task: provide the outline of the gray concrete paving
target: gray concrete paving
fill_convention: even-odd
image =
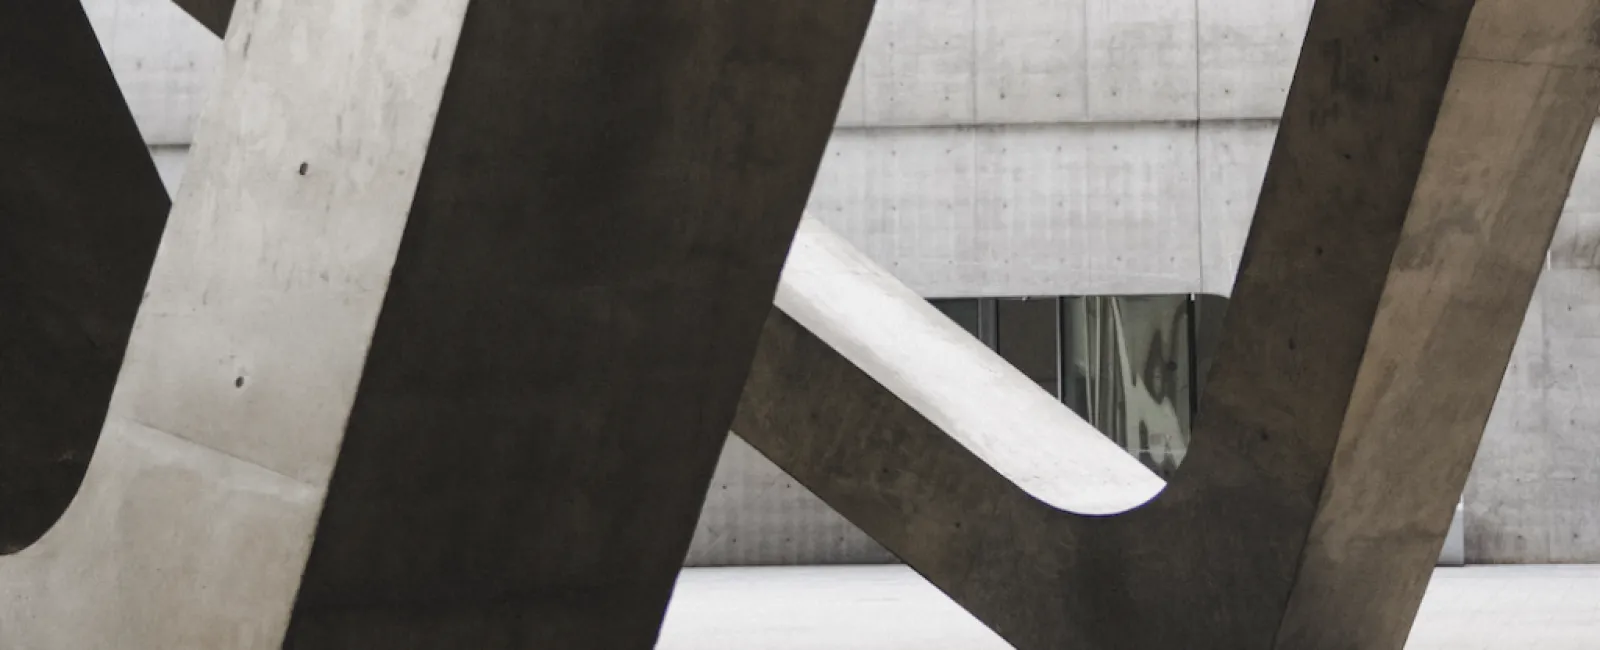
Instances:
[[[1009,645],[908,568],[900,566],[687,569],[680,577],[657,650],[1010,650]],[[1451,567],[1436,569],[1406,650],[1592,650],[1600,645],[1600,566]]]

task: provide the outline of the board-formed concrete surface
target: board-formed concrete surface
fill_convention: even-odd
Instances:
[[[1020,648],[1398,648],[1404,643],[1464,482],[1600,99],[1599,47],[1587,27],[1600,17],[1600,2],[1573,0],[1528,5],[1510,0],[1416,4],[1361,0],[1316,5],[1187,463],[1163,495],[1142,508],[1109,519],[1078,516],[1149,495],[1135,482],[1098,480],[1075,465],[1053,486],[1026,452],[1044,441],[1006,422],[955,421],[911,386],[939,379],[904,373],[891,355],[856,344],[882,311],[865,304],[817,306],[838,293],[781,305],[769,323],[734,430]],[[870,283],[880,275],[844,269]],[[897,346],[927,345],[909,336]]]
[[[227,62],[159,251],[100,440],[79,495],[48,535],[0,564],[0,646],[22,650],[66,648],[519,648],[534,643],[573,648],[648,648],[656,633],[870,13],[870,0],[823,5],[545,2],[322,3],[266,0],[237,6],[226,43]],[[137,192],[162,197],[157,170],[139,155]],[[86,23],[72,42],[94,54]],[[41,186],[71,180],[60,175],[25,179]]]
[[[1006,642],[907,567],[882,567],[816,567],[689,569],[679,579],[656,650],[1013,650]],[[1405,650],[1593,650],[1600,635],[1600,567],[1527,566],[1436,569]]]

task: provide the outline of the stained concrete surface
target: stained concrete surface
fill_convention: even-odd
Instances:
[[[1311,0],[883,0],[873,21],[837,122],[847,128],[1189,120],[1276,118],[1282,107],[1297,50],[1306,28]],[[120,76],[150,89],[204,87],[216,71],[196,36],[197,25],[184,26],[164,0],[83,0],[104,26],[166,33],[167,39],[131,38],[121,46]],[[178,95],[161,102],[158,94],[139,102],[141,122],[168,144],[183,138],[199,108],[193,95]],[[225,17],[228,0],[181,0],[215,28]],[[145,69],[131,64],[140,58],[154,64]]]
[[[906,566],[686,569],[678,582],[656,650],[1012,650],[1010,646]],[[1600,567],[1526,566],[1435,569],[1405,650],[1593,650],[1600,642]],[[1151,612],[1146,625],[1159,620],[1160,612]]]

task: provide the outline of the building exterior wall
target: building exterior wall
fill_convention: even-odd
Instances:
[[[810,211],[928,297],[1230,293],[1309,10],[1310,0],[881,0],[812,199]],[[1600,562],[1600,403],[1587,397],[1600,382],[1600,153],[1597,148],[1582,166],[1465,496],[1466,552],[1470,562]],[[696,564],[869,563],[890,559],[878,546],[738,440],[725,449],[689,560]],[[220,44],[165,0],[83,0],[166,179],[176,184],[205,93],[220,58]]]

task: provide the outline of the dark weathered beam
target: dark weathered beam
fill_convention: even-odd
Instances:
[[[79,2],[12,2],[0,7],[0,235],[0,555],[18,551],[38,540],[61,515],[77,491],[93,453],[170,204],[148,152]]]
[[[1400,2],[1385,0],[1328,0],[1316,4],[1190,452],[1175,480],[1154,502],[1118,517],[1090,518],[1068,513],[1007,480],[1007,463],[1029,460],[959,443],[962,437],[1015,435],[1005,431],[949,431],[893,385],[881,385],[883,355],[837,344],[852,338],[849,320],[822,321],[790,308],[772,314],[735,425],[736,431],[1023,650],[1055,648],[1401,648],[1408,632],[1470,465],[1600,98],[1596,0]],[[1033,442],[1012,439],[1004,446],[1026,450]]]
[[[653,642],[741,391],[787,250],[803,211],[871,10],[871,0],[717,3],[684,0],[595,3],[473,0],[469,5],[446,91],[295,610],[287,647],[479,647],[648,648]]]

